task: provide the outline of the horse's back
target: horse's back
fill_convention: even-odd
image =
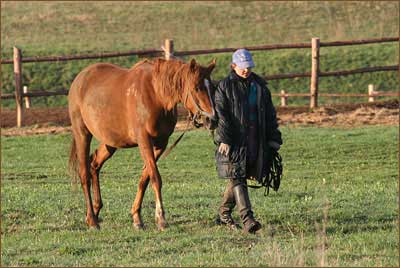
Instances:
[[[105,79],[109,79],[123,74],[127,72],[128,70],[113,64],[107,63],[97,63],[91,65],[87,67],[78,74],[74,80],[71,86],[70,93],[74,93],[74,91],[82,91],[81,94],[85,92],[81,90],[87,90],[92,86],[103,83]]]
[[[151,74],[153,66],[149,61],[145,60],[135,64],[132,68],[128,69],[109,63],[98,63],[88,66],[77,75],[72,84],[69,94],[70,96],[79,95],[79,99],[83,99],[85,94],[92,90],[107,90],[107,88],[113,88],[112,95],[118,94],[116,87],[124,89],[125,83],[132,83],[132,80],[138,80],[144,74]]]

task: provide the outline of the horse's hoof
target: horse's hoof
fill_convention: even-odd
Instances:
[[[133,223],[133,225],[134,229],[138,230],[141,231],[139,230],[144,230],[144,224],[143,223],[137,224],[138,223]]]
[[[92,219],[91,220],[87,219],[86,218],[86,222],[90,229],[91,228],[96,229],[100,229],[100,227],[97,221]]]
[[[168,225],[168,223],[164,221],[160,223],[158,223],[158,230],[161,231],[165,231],[163,230],[167,229]]]
[[[97,224],[88,224],[89,229],[96,230],[100,230],[100,225],[96,223]]]
[[[92,230],[100,230],[100,225],[96,224],[98,225],[90,226],[89,225],[89,229]]]

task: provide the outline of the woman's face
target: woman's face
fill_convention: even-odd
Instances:
[[[253,68],[240,69],[237,65],[233,63],[232,66],[233,70],[235,71],[237,75],[243,78],[248,78],[250,75],[252,71],[250,70]]]

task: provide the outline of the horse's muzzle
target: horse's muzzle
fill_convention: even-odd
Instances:
[[[209,130],[213,130],[214,129],[217,127],[217,123],[214,117],[212,116],[206,116],[199,113],[198,113],[194,115],[191,112],[188,119],[193,122],[193,125],[197,128],[204,127]]]
[[[204,125],[206,129],[211,130],[212,130],[216,129],[217,125],[217,120],[216,122],[215,117],[204,117],[203,120],[203,125]]]

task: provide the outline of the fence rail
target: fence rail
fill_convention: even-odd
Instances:
[[[310,93],[286,93],[283,91],[279,94],[272,94],[281,97],[281,105],[285,107],[288,97],[310,97],[310,108],[318,106],[318,96],[335,97],[367,97],[370,102],[374,96],[399,96],[399,92],[377,92],[369,87],[368,94],[323,94],[318,93],[318,81],[319,77],[334,76],[339,76],[371,72],[390,71],[399,71],[399,65],[366,67],[357,69],[322,72],[319,67],[319,55],[320,47],[345,46],[354,45],[371,44],[400,41],[400,37],[385,37],[383,38],[367,39],[346,41],[324,42],[320,42],[319,38],[313,38],[311,43],[281,44],[276,44],[256,46],[247,46],[246,48],[251,51],[264,50],[312,48],[312,72],[285,74],[280,74],[268,75],[264,78],[268,80],[285,79],[307,77],[311,77],[310,89]],[[173,40],[167,39],[161,50],[157,49],[133,50],[124,52],[104,53],[81,55],[53,56],[41,57],[22,57],[22,51],[14,46],[14,55],[13,59],[0,60],[1,64],[14,64],[15,94],[1,94],[1,99],[8,99],[15,98],[17,106],[17,126],[20,127],[23,123],[23,99],[28,103],[30,97],[41,97],[50,96],[67,95],[68,91],[64,89],[50,92],[42,90],[37,90],[29,92],[22,87],[22,63],[45,62],[55,62],[75,60],[96,59],[129,56],[135,55],[140,56],[159,56],[164,54],[165,58],[169,59],[174,56],[200,55],[204,54],[233,52],[238,48],[219,48],[200,50],[178,51],[174,51]]]
[[[369,97],[388,96],[395,97],[400,96],[400,92],[375,92],[371,94],[365,93],[320,93],[319,96],[324,97]],[[308,93],[271,93],[272,96],[285,97],[308,97],[312,94]]]
[[[322,77],[333,76],[340,76],[356,74],[373,72],[386,71],[394,71],[399,70],[399,65],[392,65],[390,66],[384,66],[368,67],[350,70],[341,70],[337,71],[319,72],[318,76]],[[298,78],[311,77],[311,73],[310,72],[307,72],[303,73],[281,74],[274,75],[270,75],[264,76],[268,80],[274,80],[283,79]]]
[[[66,61],[72,60],[95,59],[116,57],[138,55],[161,55],[165,50],[151,49],[145,50],[132,50],[124,52],[102,53],[86,55],[49,56],[45,57],[27,57],[22,59],[22,62],[26,63],[31,62],[43,62]],[[320,43],[320,47],[343,46],[380,43],[399,41],[400,37],[383,37],[385,38],[368,39],[345,41],[323,42]],[[245,48],[252,51],[263,50],[290,49],[311,48],[311,43],[293,43],[291,44],[276,44],[256,46],[246,46]],[[220,53],[234,52],[237,48],[215,48],[213,49],[177,51],[172,55],[179,56],[196,55]],[[6,59],[0,61],[3,64],[12,64],[14,59]]]
[[[375,101],[375,97],[381,96],[400,97],[400,91],[394,92],[395,91],[389,92],[385,92],[375,91],[374,89],[374,85],[369,83],[368,88],[368,93],[334,93],[320,93],[319,96],[326,97],[366,97],[368,98],[368,102],[373,102]],[[312,97],[312,92],[308,93],[286,93],[285,90],[281,90],[280,94],[278,93],[272,93],[273,96],[279,96],[281,99],[281,106],[283,107],[287,106],[288,97]]]
[[[146,50],[134,50],[123,52],[106,53],[102,53],[83,55],[77,55],[57,56],[35,57],[27,57],[22,59],[21,62],[25,63],[42,62],[57,62],[75,60],[96,59],[107,58],[127,56],[132,56],[136,55],[140,56],[147,55],[162,55],[163,50],[151,49]],[[1,64],[12,64],[14,60],[8,59],[6,60],[1,60]]]

